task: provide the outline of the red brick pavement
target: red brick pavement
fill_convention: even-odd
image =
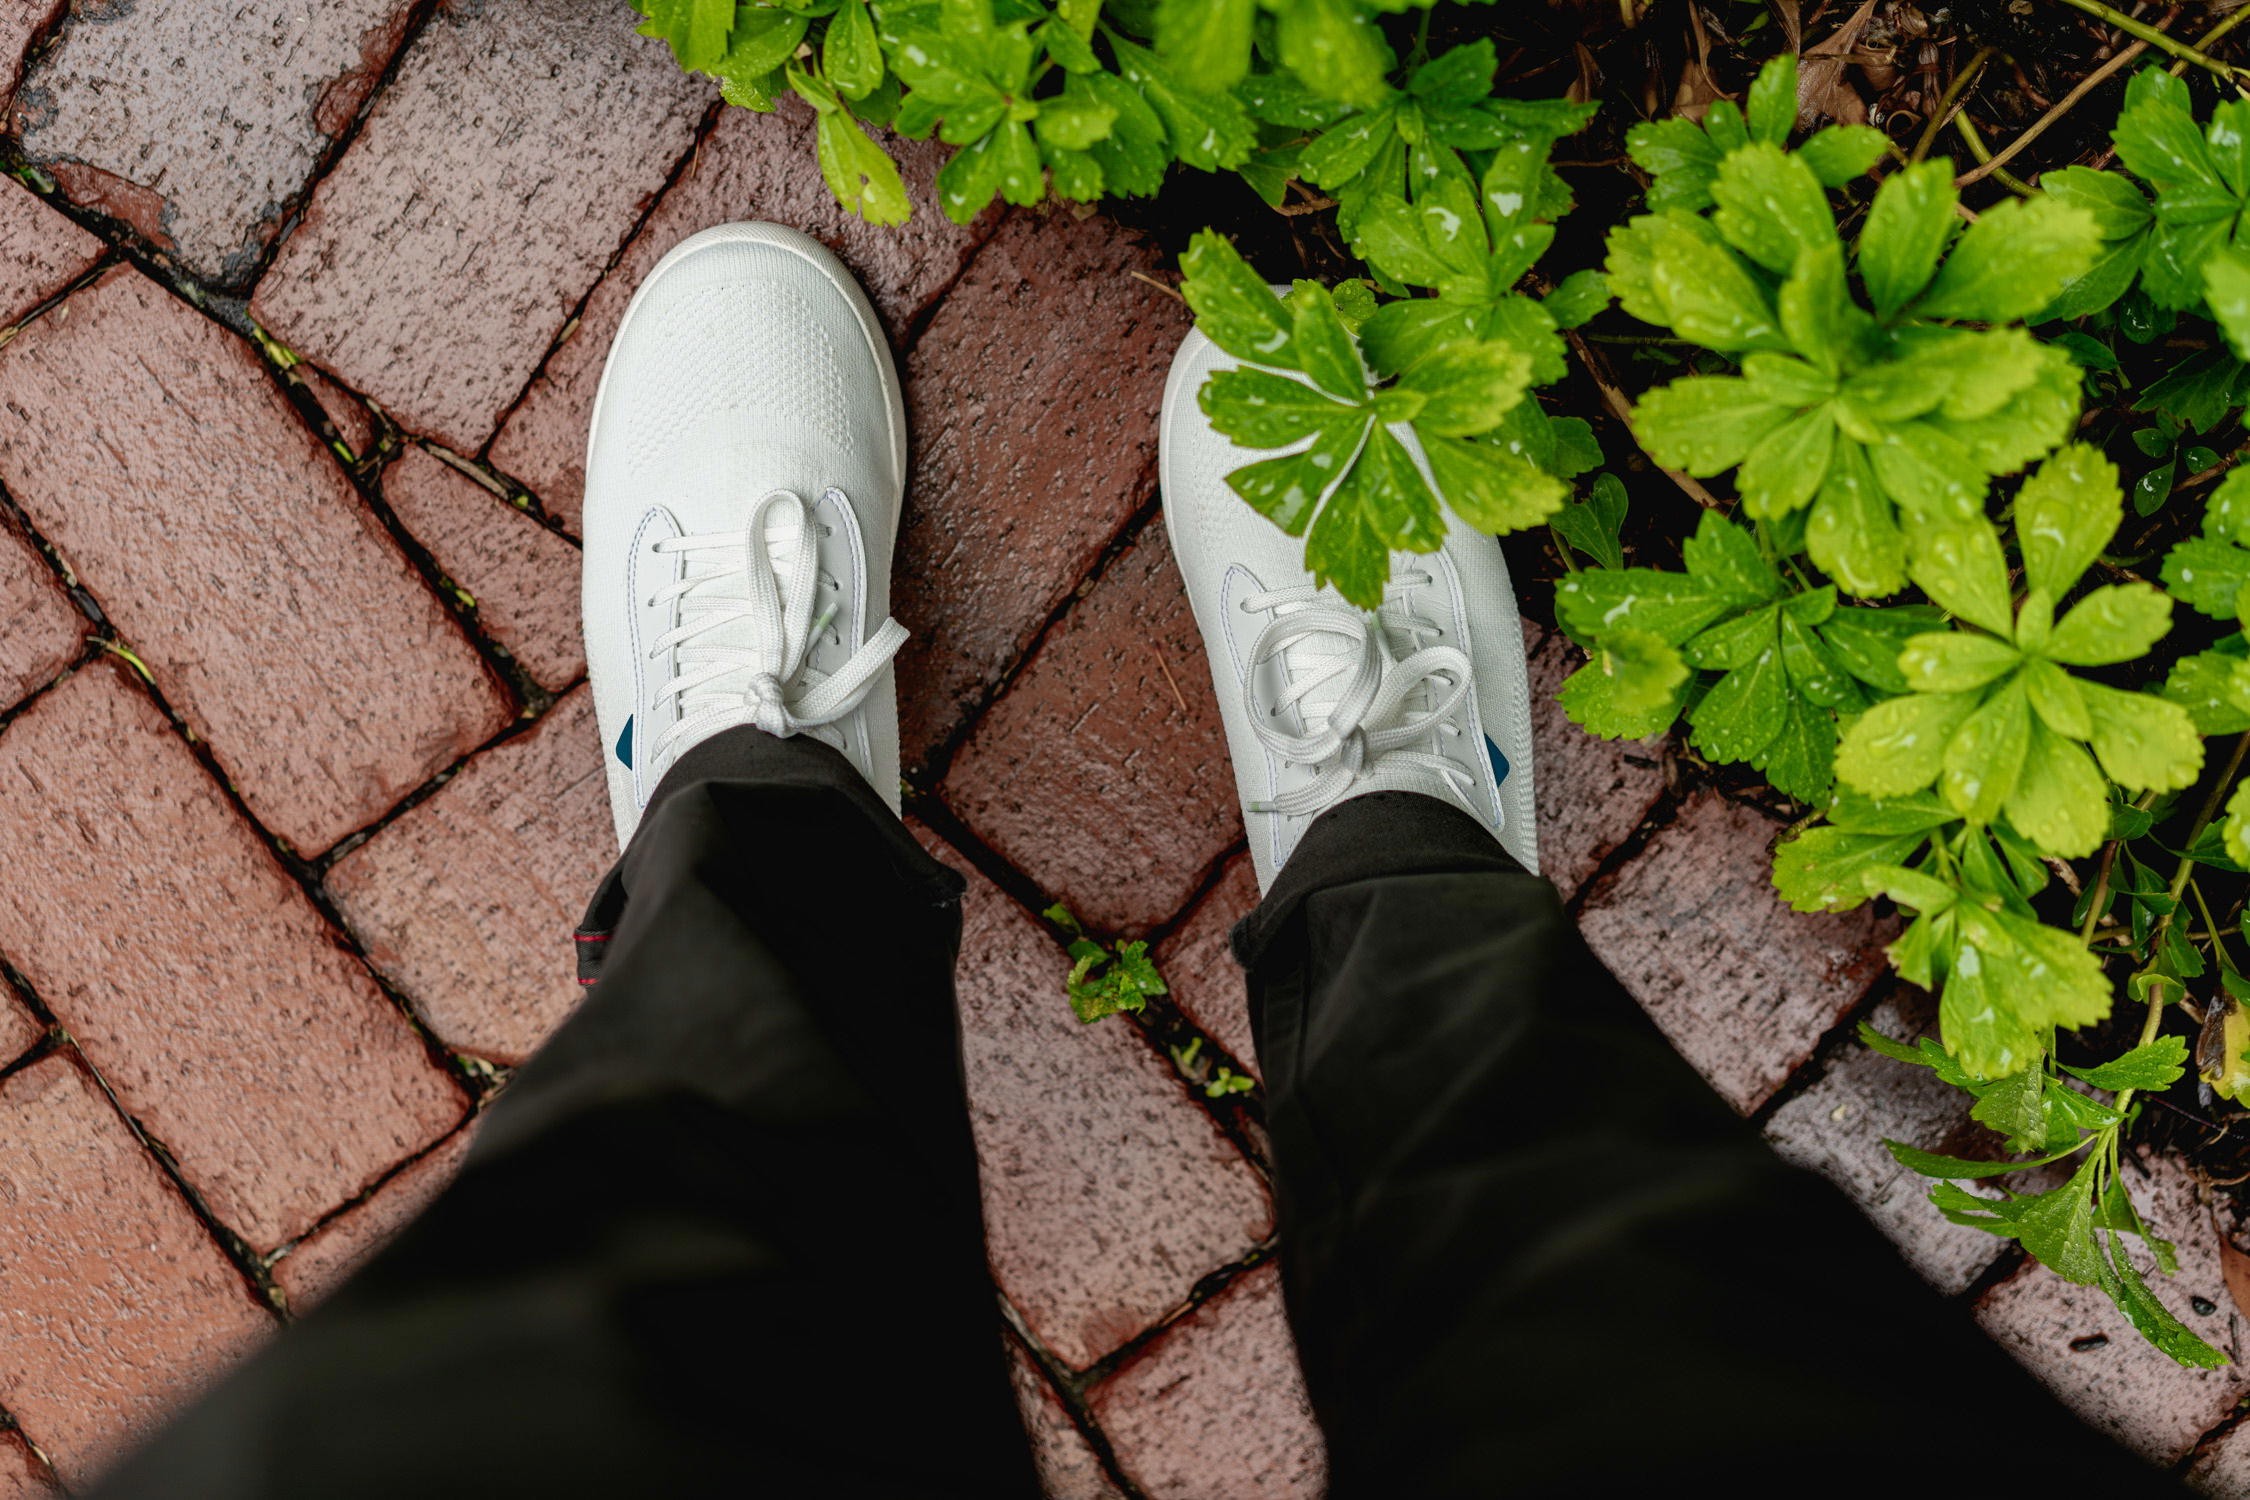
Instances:
[[[927,211],[900,233],[838,215],[808,167],[805,114],[724,112],[616,14],[577,1],[91,6],[0,0],[0,99],[34,49],[7,140],[99,234],[0,182],[0,330],[0,436],[0,963],[0,1125],[0,1500],[85,1481],[114,1449],[288,1312],[317,1302],[453,1176],[495,1070],[526,1057],[576,1002],[562,935],[612,849],[574,619],[581,431],[606,344],[634,284],[673,242],[708,223],[762,216],[806,226],[862,275],[902,356],[915,455],[896,607],[916,636],[900,663],[912,808],[940,856],[973,871],[960,1000],[995,1271],[1010,1308],[1019,1392],[1051,1492],[1088,1499],[1317,1494],[1322,1466],[1279,1307],[1270,1200],[1239,1110],[1206,1101],[1153,1038],[1193,1039],[1256,1068],[1227,929],[1255,902],[1198,648],[1154,509],[1155,404],[1185,318],[1152,247],[1106,220],[1018,211],[960,229]],[[1848,1043],[1854,1016],[1911,1031],[1915,1002],[1879,985],[1882,919],[1789,915],[1769,897],[1763,861],[1779,825],[1670,767],[1668,747],[1588,741],[1550,703],[1576,648],[1532,625],[1543,861],[1598,946],[1687,1055],[1788,1154],[1835,1177],[1941,1287],[1981,1286],[1984,1325],[2094,1419],[2222,1489],[2250,1469],[2233,1378],[2184,1375],[2148,1355],[2108,1308],[2043,1275],[1995,1276],[1995,1245],[1937,1221],[1874,1143],[1884,1133],[1944,1144],[1959,1110]],[[1033,911],[1060,896],[1105,933],[1150,933],[1175,988],[1154,1024],[1078,1025],[1063,1005],[1061,948]],[[2179,1288],[2226,1310],[2191,1194],[2157,1169],[2157,1218],[2189,1260]],[[934,154],[909,147],[908,180],[926,201]],[[2231,1347],[2232,1313],[2194,1314]]]

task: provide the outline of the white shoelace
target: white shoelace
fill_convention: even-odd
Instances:
[[[653,744],[653,761],[659,765],[669,750],[735,724],[750,724],[779,738],[807,732],[835,744],[842,736],[828,728],[856,709],[910,633],[890,618],[832,675],[808,666],[808,651],[824,632],[837,643],[835,602],[813,616],[818,591],[840,587],[821,567],[817,539],[832,530],[815,522],[805,501],[788,490],[775,490],[753,505],[742,530],[664,539],[652,550],[688,559],[682,576],[654,593],[650,607],[678,604],[678,624],[652,643],[651,661],[675,652],[673,675],[660,686],[652,701],[676,700],[679,717]],[[770,523],[777,515],[795,525],[775,532]]]
[[[1305,817],[1327,809],[1356,781],[1381,767],[1429,777],[1467,800],[1474,780],[1458,763],[1431,748],[1440,729],[1460,730],[1447,722],[1470,692],[1470,661],[1453,647],[1426,646],[1394,660],[1375,626],[1400,630],[1414,641],[1438,628],[1411,611],[1412,576],[1391,586],[1405,591],[1395,606],[1391,598],[1375,620],[1306,584],[1248,595],[1240,605],[1246,612],[1274,614],[1250,648],[1252,731],[1284,762],[1313,770],[1313,780],[1252,806],[1253,811]],[[1295,652],[1284,664],[1288,682],[1274,703],[1260,702],[1255,669],[1285,652]],[[1299,707],[1307,732],[1294,735],[1281,726],[1280,714]]]

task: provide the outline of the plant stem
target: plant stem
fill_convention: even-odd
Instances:
[[[1994,159],[1965,109],[1954,114],[1953,123],[1976,159],[1983,166],[1990,167],[1995,179],[2017,194],[2028,197],[2035,191],[2020,179],[2003,169],[1993,165]]]
[[[1996,50],[1988,45],[1978,51],[1967,66],[1958,73],[1948,85],[1930,116],[1910,156],[1910,162],[1918,162],[1927,157],[1939,131],[1967,94]]]
[[[2137,41],[2118,51],[2117,55],[2085,78],[2041,117],[1986,162],[1956,178],[1956,187],[1965,186],[1999,170],[2110,77],[2148,50],[2149,43]]]
[[[2250,11],[2240,7],[2199,38],[2194,44],[2198,50],[2206,49],[2214,42],[2222,37],[2245,19],[2250,17]],[[2186,59],[2174,63],[2169,71],[2175,76],[2182,74],[2187,66]]]
[[[2135,19],[2099,0],[2059,0],[2062,4],[2072,7],[2169,54],[2183,62],[2202,67],[2231,82],[2238,70],[2209,56],[2192,46],[2175,40],[2149,24]]]
[[[2188,888],[2204,921],[2206,933],[2221,967],[2230,973],[2240,974],[2227,950],[2221,932],[2198,882],[2190,878]],[[2190,934],[2191,942],[2194,935]]]

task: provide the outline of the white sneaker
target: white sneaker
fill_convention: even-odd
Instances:
[[[900,386],[879,322],[850,273],[815,240],[772,224],[736,224],[699,232],[666,255],[635,294],[611,347],[591,421],[584,517],[583,605],[589,667],[621,848],[663,774],[690,746],[725,728],[750,724],[777,736],[809,734],[839,748],[896,810],[899,798],[899,749],[892,658],[907,632],[888,617],[892,557],[903,497],[906,429]]]
[[[1520,616],[1499,543],[1456,522],[1435,554],[1394,553],[1383,606],[1373,614],[1348,605],[1333,589],[1317,587],[1303,561],[1303,540],[1284,533],[1229,489],[1224,477],[1251,457],[1212,427],[1196,401],[1207,375],[1239,363],[1198,332],[1190,332],[1170,368],[1160,428],[1160,477],[1166,526],[1209,655],[1260,890],[1268,889],[1314,817],[1347,798],[1383,790],[1412,790],[1450,802],[1481,822],[1526,870],[1537,871],[1528,677]],[[1418,457],[1412,434],[1396,429]]]

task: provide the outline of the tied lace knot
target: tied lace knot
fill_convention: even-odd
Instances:
[[[1294,817],[1318,814],[1379,766],[1441,784],[1466,797],[1472,780],[1458,764],[1434,749],[1434,740],[1471,691],[1471,661],[1462,651],[1448,646],[1423,646],[1395,660],[1376,626],[1393,624],[1390,610],[1378,619],[1303,587],[1257,593],[1242,601],[1246,611],[1274,613],[1250,649],[1250,703],[1254,733],[1283,761],[1312,771],[1312,779],[1252,809]],[[1287,684],[1271,704],[1261,701],[1256,669],[1282,657]],[[1281,720],[1284,709],[1296,708],[1307,729],[1293,734]]]
[[[779,737],[787,737],[796,732],[781,678],[771,671],[751,674],[744,693],[745,706],[750,722],[765,733]]]
[[[676,606],[675,626],[652,643],[651,660],[673,654],[673,672],[652,701],[675,704],[678,717],[655,742],[656,759],[723,728],[743,723],[780,738],[807,732],[834,744],[842,738],[831,726],[857,709],[909,633],[889,618],[831,674],[810,666],[811,649],[824,634],[837,641],[835,602],[814,615],[819,593],[841,587],[822,567],[817,539],[830,533],[795,492],[776,489],[752,505],[741,531],[669,538],[654,545],[660,555],[684,557],[681,576],[650,598],[651,607]]]

